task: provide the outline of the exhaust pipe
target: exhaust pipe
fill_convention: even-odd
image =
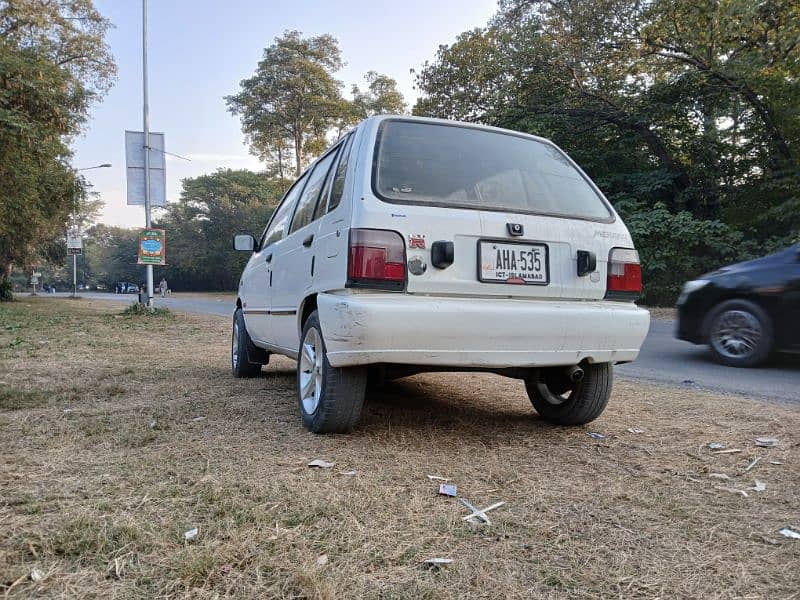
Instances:
[[[584,376],[584,372],[582,368],[578,365],[574,365],[566,368],[566,372],[567,376],[572,383],[577,383],[583,380]]]

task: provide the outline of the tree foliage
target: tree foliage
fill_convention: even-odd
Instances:
[[[287,31],[283,36],[275,39],[275,43],[264,50],[264,55],[252,77],[242,81],[239,93],[225,97],[230,112],[240,117],[243,131],[255,153],[265,160],[282,160],[287,148],[293,148],[295,174],[299,175],[305,163],[305,151],[309,142],[325,134],[342,115],[344,108],[341,92],[342,83],[332,75],[343,66],[337,40],[328,34],[304,39],[298,31]]]
[[[706,269],[788,241],[800,234],[800,163],[797,156],[800,131],[800,6],[795,1],[771,0],[757,4],[741,0],[698,2],[691,0],[604,0],[600,2],[573,2],[569,0],[503,0],[498,13],[485,28],[462,33],[453,45],[440,47],[437,56],[417,73],[417,87],[424,93],[413,109],[418,114],[483,122],[550,137],[569,152],[595,180],[626,218],[640,251],[653,266],[645,265],[647,301],[667,302],[674,299],[676,274],[686,278]],[[690,235],[718,236],[720,241],[703,247],[681,244]],[[702,260],[689,260],[688,247],[704,254]],[[656,218],[666,225],[656,236]]]
[[[408,110],[403,95],[397,88],[396,80],[388,76],[380,74],[375,71],[369,71],[364,77],[368,86],[364,92],[356,85],[352,85],[353,106],[355,114],[359,120],[375,115],[384,114],[403,114]]]
[[[287,31],[265,50],[253,76],[240,82],[240,92],[225,97],[229,112],[240,117],[242,127],[252,152],[267,163],[269,171],[283,179],[293,168],[295,176],[299,176],[312,157],[322,152],[329,144],[329,137],[332,132],[340,135],[344,129],[373,114],[406,112],[406,105],[394,79],[373,71],[366,73],[367,88],[363,92],[356,84],[352,88],[353,100],[344,99],[341,91],[344,84],[335,78],[335,73],[344,66],[337,39],[328,34],[305,39],[299,31]]]
[[[183,180],[180,201],[169,204],[164,215],[157,219],[157,226],[167,229],[167,266],[162,270],[172,288],[182,290],[225,290],[236,289],[239,276],[248,257],[231,249],[231,240],[234,235],[243,231],[260,235],[282,194],[283,188],[281,180],[246,170],[221,169],[213,173]]]
[[[69,2],[53,2],[42,0],[5,0],[0,3],[0,281],[7,283],[15,264],[25,266],[46,259],[57,259],[63,252],[62,240],[69,217],[89,204],[85,182],[68,163],[70,157],[69,142],[84,124],[91,101],[106,91],[113,80],[115,68],[104,39],[109,24],[94,8],[90,0],[73,0]]]

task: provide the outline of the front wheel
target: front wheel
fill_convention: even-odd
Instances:
[[[707,329],[712,354],[717,362],[734,367],[754,367],[767,360],[772,349],[773,329],[768,315],[755,303],[745,300],[730,300],[720,304],[709,314]]]
[[[257,376],[261,371],[261,364],[254,363],[250,362],[248,355],[248,347],[253,345],[246,328],[244,318],[241,309],[237,308],[234,314],[233,320],[231,344],[231,366],[233,376],[237,378],[251,378]]]
[[[352,367],[342,368],[332,367],[327,359],[326,348],[317,311],[313,311],[304,324],[297,366],[297,388],[298,402],[304,426],[313,433],[340,433],[350,431],[359,420],[364,401],[367,379],[367,367]]]
[[[583,365],[584,376],[581,381],[575,382],[570,381],[565,368],[540,370],[525,381],[526,390],[535,410],[547,421],[560,425],[582,425],[595,420],[604,410],[611,394],[613,381],[613,366],[609,363]]]

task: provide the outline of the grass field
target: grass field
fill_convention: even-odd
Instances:
[[[362,427],[348,436],[315,436],[301,429],[294,398],[294,362],[276,358],[260,379],[232,380],[228,366],[228,319],[181,315],[121,317],[118,306],[56,299],[23,300],[0,308],[0,593],[12,598],[53,597],[463,598],[602,597],[651,598],[791,598],[800,595],[800,542],[777,534],[782,527],[800,525],[800,411],[794,408],[618,381],[607,413],[587,428],[550,427],[534,415],[520,382],[479,374],[426,375],[395,382],[371,392]],[[467,511],[456,499],[437,496],[438,483],[426,475],[449,477],[461,495],[480,507],[503,500],[506,504],[490,513],[491,526],[463,522]],[[763,435],[780,439],[777,448],[756,448],[752,440]],[[436,556],[454,560],[441,569],[427,569],[422,561]],[[316,458],[336,462],[332,469],[310,469],[305,464]],[[714,454],[706,444],[720,442],[740,453]],[[752,491],[755,479],[768,484],[764,492]],[[197,537],[187,543],[183,533],[197,527]],[[609,437],[594,440],[587,432],[601,432]]]

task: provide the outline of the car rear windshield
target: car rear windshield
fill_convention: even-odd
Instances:
[[[607,221],[612,215],[602,199],[562,152],[553,145],[517,135],[466,127],[407,121],[389,120],[382,123],[376,148],[377,156],[373,183],[376,193],[385,201],[513,212],[540,213]]]

